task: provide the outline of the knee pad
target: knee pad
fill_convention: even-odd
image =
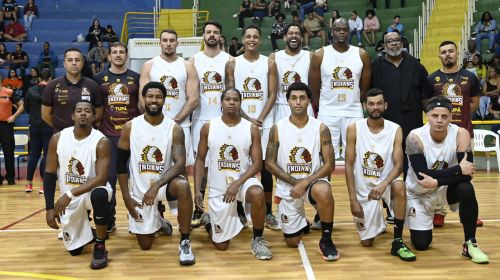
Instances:
[[[91,193],[91,202],[93,210],[93,214],[94,220],[96,225],[106,225],[108,221],[109,211],[108,193],[105,189],[101,188],[95,188]]]
[[[410,230],[411,241],[413,245],[416,249],[420,251],[427,250],[432,241],[432,230],[421,231],[417,230]]]

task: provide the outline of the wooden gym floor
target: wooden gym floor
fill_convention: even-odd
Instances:
[[[224,252],[214,250],[203,228],[192,230],[191,238],[197,262],[194,266],[184,267],[179,265],[177,249],[180,235],[176,228],[172,237],[159,236],[150,251],[141,251],[136,242],[135,236],[128,233],[125,208],[119,191],[117,195],[117,229],[106,243],[110,260],[107,268],[97,271],[90,269],[92,245],[87,247],[81,256],[71,257],[57,238],[57,231],[48,228],[45,222],[43,195],[38,194],[39,181],[35,183],[34,193],[24,194],[25,181],[21,180],[14,186],[0,185],[0,279],[198,279],[315,279],[427,279],[498,279],[500,272],[500,218],[498,213],[500,209],[500,177],[496,170],[489,173],[482,171],[475,175],[474,183],[479,205],[479,215],[485,226],[477,229],[477,238],[482,250],[490,257],[490,263],[486,265],[475,264],[461,256],[463,233],[457,213],[449,213],[443,228],[435,229],[433,242],[429,250],[417,253],[416,262],[404,262],[389,254],[393,230],[390,224],[386,233],[376,238],[374,248],[363,248],[353,225],[342,167],[338,167],[332,179],[335,202],[335,221],[333,237],[342,257],[336,262],[324,262],[318,252],[319,231],[313,231],[303,238],[303,247],[298,249],[286,247],[281,231],[265,230],[264,237],[270,242],[274,258],[269,261],[257,261],[250,252],[251,226],[232,240],[229,249]],[[308,206],[307,211],[309,219],[313,217],[312,207]],[[409,246],[409,232],[405,228],[404,237]],[[176,220],[172,216],[166,215],[176,226]],[[276,204],[272,208],[276,213]]]

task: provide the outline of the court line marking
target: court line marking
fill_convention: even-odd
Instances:
[[[62,280],[79,280],[80,278],[69,277],[65,276],[54,275],[46,274],[35,273],[25,272],[2,271],[1,271],[0,270],[0,275],[10,276],[23,277],[27,277],[39,279],[43,279]]]
[[[45,208],[42,208],[20,219],[16,220],[13,222],[1,228],[0,229],[0,230],[4,230],[8,229],[13,226],[32,217],[36,215],[45,210]]]
[[[307,253],[305,249],[305,247],[302,241],[302,239],[298,245],[298,248],[302,262],[304,268],[306,273],[307,277],[308,280],[316,280],[314,273],[314,272],[308,258]]]

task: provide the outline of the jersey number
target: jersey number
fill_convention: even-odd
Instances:
[[[256,113],[256,105],[248,105],[248,113]]]
[[[211,105],[218,105],[218,98],[216,97],[212,97],[210,98],[209,96],[208,100],[208,104]]]
[[[337,101],[340,102],[346,102],[346,94],[339,94],[337,98]]]
[[[166,111],[170,112],[171,108],[170,104],[169,103],[165,103],[164,105],[165,111]]]

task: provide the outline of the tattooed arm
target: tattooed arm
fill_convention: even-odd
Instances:
[[[293,186],[297,183],[298,180],[284,171],[277,163],[277,158],[278,154],[279,146],[278,130],[276,125],[273,126],[270,131],[269,139],[266,151],[265,166],[268,171],[281,180]]]
[[[320,130],[321,155],[323,162],[323,164],[317,171],[306,178],[310,183],[318,179],[326,177],[330,175],[335,169],[335,160],[334,149],[332,143],[331,136],[329,128],[325,125],[321,123]]]

